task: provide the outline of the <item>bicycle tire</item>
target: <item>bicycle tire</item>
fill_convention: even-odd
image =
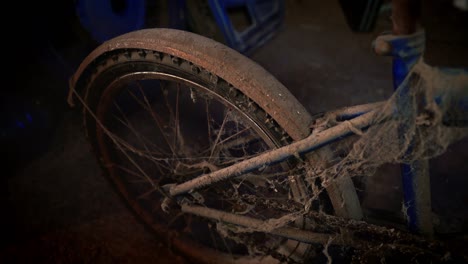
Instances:
[[[189,258],[206,263],[232,260],[233,253],[225,252],[217,252],[199,243],[193,243],[193,238],[186,238],[177,230],[172,230],[160,223],[156,223],[154,218],[131,194],[116,171],[108,166],[115,154],[106,146],[113,140],[103,124],[111,108],[110,101],[120,88],[115,83],[133,81],[133,76],[147,80],[155,77],[159,78],[160,97],[166,91],[162,88],[161,77],[163,82],[170,81],[187,85],[187,98],[192,96],[192,88],[206,92],[208,97],[213,96],[224,105],[236,109],[245,120],[237,121],[237,125],[250,124],[269,148],[275,148],[303,138],[309,134],[311,119],[309,114],[286,88],[260,66],[237,52],[215,41],[192,33],[171,29],[145,29],[122,35],[99,46],[84,60],[71,80],[71,91],[68,103],[73,105],[78,98],[83,104],[83,118],[87,135],[93,149],[103,169],[121,194],[137,215],[172,247]],[[334,207],[344,196],[340,193],[335,198],[331,198]],[[257,261],[257,258],[250,258],[247,253],[241,260]],[[292,169],[290,165],[279,164],[280,168]],[[161,130],[161,139],[167,133]],[[177,88],[177,99],[181,89]],[[347,205],[340,201],[340,206]],[[261,260],[271,260],[266,257]]]

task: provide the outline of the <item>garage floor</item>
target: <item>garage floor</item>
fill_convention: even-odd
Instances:
[[[176,256],[159,241],[153,237],[129,211],[102,176],[80,128],[79,114],[66,106],[65,101],[67,70],[60,77],[56,80],[47,79],[38,72],[39,86],[55,85],[54,91],[65,91],[58,95],[57,120],[54,127],[46,137],[47,146],[42,148],[40,154],[21,162],[2,181],[5,204],[1,225],[3,242],[0,251],[0,263],[185,263],[183,259]],[[388,14],[382,14],[373,33],[353,33],[348,26],[337,1],[310,1],[288,0],[285,26],[274,38],[250,57],[269,71],[292,92],[311,113],[334,109],[338,107],[382,100],[388,97],[392,92],[391,59],[374,55],[371,50],[371,42],[380,33],[391,28]],[[468,186],[467,150],[465,142],[459,147],[450,149],[450,153],[433,161],[433,183],[437,187],[433,194],[445,199],[434,199],[434,211],[444,215],[452,225],[463,225],[463,219],[468,219],[468,194],[462,190]],[[369,208],[383,207],[397,215],[401,209],[401,196],[400,179],[394,174],[395,168],[389,166],[386,173],[369,180],[375,187],[366,202]],[[64,66],[73,69],[77,64],[69,63]],[[73,57],[78,61],[80,57],[79,53]]]

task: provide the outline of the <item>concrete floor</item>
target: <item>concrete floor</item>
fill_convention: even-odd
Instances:
[[[54,128],[49,134],[47,147],[37,156],[22,163],[5,179],[6,193],[6,212],[1,223],[4,241],[0,250],[0,262],[5,263],[124,263],[184,263],[182,259],[174,255],[149,233],[120,200],[102,176],[80,128],[79,114],[59,103],[60,114]],[[391,59],[375,56],[370,49],[372,40],[381,32],[390,29],[389,19],[384,14],[378,22],[374,32],[354,34],[347,25],[337,1],[302,1],[288,0],[285,26],[276,37],[250,56],[269,71],[290,90],[311,113],[334,109],[338,107],[382,100],[392,94]],[[398,177],[377,177],[372,180],[375,186],[371,207],[383,206],[390,210],[397,211],[401,209],[401,198],[400,181]],[[438,159],[436,182],[443,187],[436,194],[447,195],[453,184],[468,187],[468,183],[457,174],[439,168],[449,165],[442,159]],[[466,151],[455,149],[455,153],[463,153],[457,160],[443,157],[452,161],[451,166],[465,172],[466,166],[463,162],[468,156]],[[460,209],[468,202],[467,195],[457,191],[450,196],[462,205],[451,208],[466,217]],[[66,90],[66,77],[54,82]],[[446,208],[445,203],[440,203],[439,208]],[[58,100],[65,100],[64,92]]]

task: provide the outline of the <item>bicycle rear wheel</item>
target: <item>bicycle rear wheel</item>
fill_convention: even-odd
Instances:
[[[306,228],[306,221],[298,214],[311,197],[312,183],[305,180],[302,161],[291,159],[249,173],[169,200],[164,188],[219,169],[307,136],[309,132],[310,116],[287,90],[262,68],[233,50],[206,38],[182,31],[162,29],[152,29],[129,33],[102,45],[87,58],[72,79],[74,98],[83,104],[85,128],[92,146],[105,172],[134,211],[159,235],[173,247],[190,258],[202,262],[239,261],[265,262],[289,259],[299,260],[305,258],[311,249],[310,245],[255,230],[237,227],[180,211],[182,204],[201,205],[205,207],[261,220],[285,219],[281,222],[264,229],[273,229],[279,225],[288,225],[301,229]]]

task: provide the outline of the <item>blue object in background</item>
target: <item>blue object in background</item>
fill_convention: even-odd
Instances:
[[[78,0],[76,3],[76,9],[77,15],[82,25],[91,35],[93,39],[100,43],[122,34],[143,28],[145,24],[146,10],[146,0]]]
[[[284,0],[208,0],[210,8],[217,24],[223,34],[228,46],[242,53],[247,54],[264,44],[274,36],[283,23],[285,11]],[[229,10],[243,8],[246,10],[250,25],[241,31],[237,30],[232,20],[229,15]]]
[[[187,29],[186,24],[187,24],[186,15],[186,4],[185,0],[172,0],[168,2],[169,22],[169,26],[172,28],[176,29],[185,30]]]
[[[285,11],[284,0],[208,0],[211,12],[226,41],[226,45],[242,53],[247,54],[264,44],[274,36],[283,23]],[[146,0],[77,0],[75,8],[78,17],[83,28],[87,30],[95,41],[100,43],[122,34],[132,31],[144,28],[146,19]],[[186,5],[185,0],[170,0],[168,4],[169,23],[171,28],[186,30]],[[248,24],[245,28],[239,29],[231,19],[230,14],[234,10],[242,10]]]

